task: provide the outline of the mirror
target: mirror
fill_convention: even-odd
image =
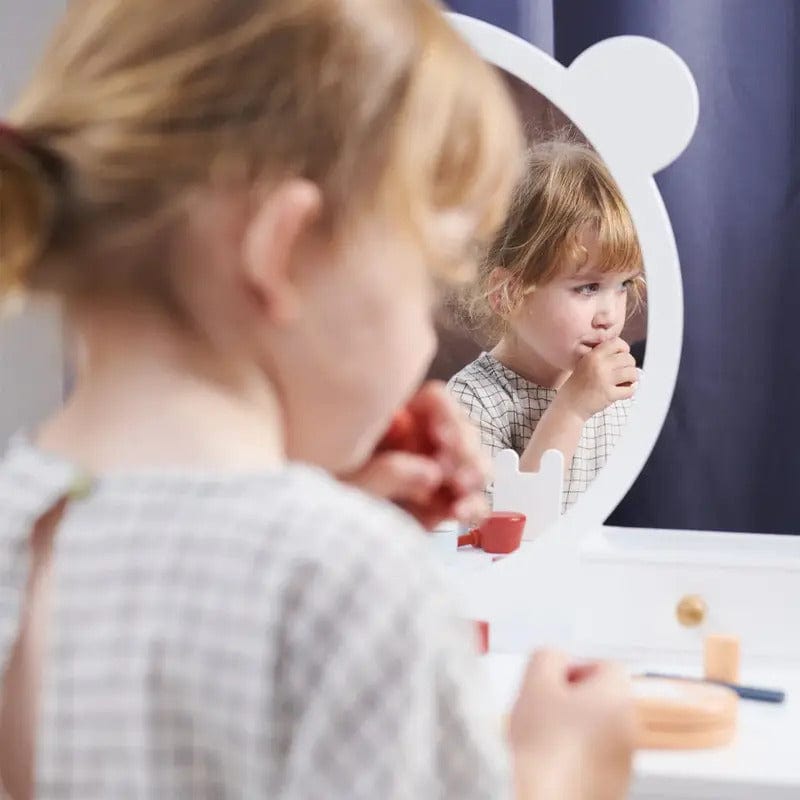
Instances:
[[[544,450],[558,448],[566,460],[560,504],[562,512],[576,504],[601,470],[625,429],[635,398],[635,387],[615,375],[636,381],[644,359],[646,330],[646,281],[636,232],[619,190],[603,162],[581,131],[550,101],[526,82],[499,68],[523,122],[529,151],[512,211],[480,267],[477,280],[450,294],[438,315],[439,348],[428,377],[448,381],[451,392],[480,429],[483,446],[493,456],[506,447],[515,451],[525,472],[538,472]],[[510,281],[508,310],[499,296],[490,295],[487,286],[493,278]],[[531,538],[540,527],[531,520],[525,537]],[[592,351],[591,364],[577,365]],[[584,419],[582,425],[573,421],[579,410]],[[594,353],[591,349],[602,342],[607,346]],[[591,402],[591,413],[582,411]]]
[[[559,521],[559,536],[577,539],[593,526],[601,525],[622,498],[643,465],[663,423],[674,386],[681,347],[682,295],[677,252],[669,222],[652,175],[679,156],[694,132],[698,111],[697,90],[688,68],[671,49],[643,37],[615,37],[591,47],[566,68],[533,45],[497,27],[463,15],[453,14],[450,19],[485,59],[501,70],[516,97],[532,136],[540,137],[567,125],[577,139],[585,139],[609,171],[630,214],[640,244],[647,281],[647,316],[632,317],[626,336],[634,339],[646,331],[647,353],[645,373],[636,391],[636,400],[626,420],[624,435],[619,437],[604,466]],[[443,333],[442,353],[434,366],[442,375],[453,368],[451,340],[463,333],[450,329]]]
[[[481,608],[471,611],[515,626],[516,644],[537,642],[570,643],[578,599],[576,580],[580,542],[599,528],[626,493],[645,462],[665,420],[676,378],[681,348],[682,322],[682,291],[677,251],[670,223],[653,176],[679,156],[692,137],[698,117],[697,89],[687,66],[670,48],[643,37],[626,36],[605,40],[584,51],[567,69],[530,43],[485,22],[454,13],[451,21],[486,60],[504,72],[522,102],[542,115],[546,124],[567,120],[591,146],[608,169],[628,209],[638,238],[647,280],[647,315],[636,322],[646,329],[647,353],[643,361],[644,373],[624,429],[605,464],[577,502],[542,534],[491,568],[480,580]],[[494,630],[499,641],[503,631]],[[444,368],[441,357],[436,368]]]

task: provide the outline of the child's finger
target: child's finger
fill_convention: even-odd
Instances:
[[[457,403],[450,395],[445,385],[437,381],[432,381],[425,384],[409,404],[414,410],[420,412],[428,422],[428,433],[433,442],[440,448],[449,449],[458,446],[460,437],[459,418],[463,413]]]
[[[610,361],[615,365],[621,366],[634,365],[636,364],[635,358],[628,352],[615,352],[610,357]]]
[[[466,460],[447,480],[457,494],[465,494],[475,491],[483,491],[490,480],[488,472],[488,460],[484,454],[477,452],[473,457]]]
[[[622,369],[628,367],[635,367],[636,365],[635,359],[628,353],[611,353],[605,358],[603,364],[606,369],[611,370]]]
[[[594,661],[571,664],[567,670],[567,681],[572,684],[577,684],[593,677],[598,670],[600,666],[599,662]]]
[[[463,434],[462,425],[463,421],[468,419],[461,407],[450,394],[445,384],[439,381],[430,381],[423,386],[409,404],[410,408],[424,416],[428,421],[428,432],[437,444],[445,446],[458,446]]]
[[[628,670],[620,664],[606,660],[595,662],[591,671],[587,672],[579,683],[582,688],[594,689],[599,685],[607,692],[622,699],[630,698],[631,694],[630,676]]]
[[[463,497],[456,501],[452,507],[452,517],[459,521],[470,524],[477,524],[484,520],[490,513],[490,509],[483,492],[471,494]]]
[[[630,352],[630,347],[626,341],[618,337],[616,337],[600,344],[593,348],[592,353],[597,357],[616,354],[626,354]]]
[[[638,381],[634,380],[629,383],[620,384],[613,387],[611,395],[614,402],[631,398],[635,393],[638,386]]]
[[[459,494],[476,489],[483,489],[488,482],[491,470],[491,463],[482,450],[479,433],[467,415],[441,382],[429,382],[422,387],[408,406],[428,420],[428,435],[434,446],[437,460],[448,481]]]
[[[529,658],[521,686],[520,696],[540,686],[546,686],[549,690],[554,691],[566,682],[568,682],[567,675],[570,663],[566,654],[559,650],[546,648],[535,651]]]
[[[629,367],[618,368],[614,370],[613,374],[615,382],[618,385],[625,383],[633,383],[637,381],[639,376],[637,368],[634,366],[627,366]]]
[[[391,451],[376,456],[355,475],[350,477],[349,482],[372,494],[399,502],[424,502],[441,483],[443,477],[441,469],[437,463],[430,458],[400,451]]]

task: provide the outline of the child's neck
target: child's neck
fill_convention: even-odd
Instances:
[[[83,343],[85,350],[74,391],[65,407],[42,427],[36,443],[98,473],[152,467],[176,467],[202,470],[247,471],[274,468],[284,461],[282,418],[276,395],[259,370],[224,359],[157,319],[131,314],[85,327]]]
[[[492,355],[507,368],[535,384],[544,388],[559,389],[571,375],[571,371],[561,369],[553,365],[541,357],[541,355],[512,335],[505,335],[491,351]]]

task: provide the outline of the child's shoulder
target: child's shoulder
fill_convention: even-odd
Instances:
[[[77,510],[83,528],[106,532],[117,527],[138,526],[140,536],[162,536],[166,525],[192,556],[203,560],[222,549],[243,561],[264,559],[287,566],[296,561],[362,560],[374,553],[408,564],[424,549],[424,533],[414,520],[392,505],[371,497],[336,480],[321,469],[301,464],[290,464],[276,470],[240,475],[167,470],[146,470],[102,476],[89,482],[87,490],[79,499]],[[0,530],[19,528],[18,536],[23,536],[33,519],[45,512],[59,496],[70,495],[82,473],[77,467],[18,438],[0,460],[0,496],[8,501],[4,505]]]
[[[320,469],[304,465],[287,466],[276,500],[284,508],[280,516],[283,525],[302,535],[295,542],[298,551],[314,554],[320,551],[346,553],[355,549],[366,552],[373,550],[396,556],[403,554],[413,557],[417,555],[425,543],[424,532],[412,518],[390,503],[373,497],[334,478]],[[275,513],[270,513],[265,521],[275,521]]]
[[[533,393],[541,393],[539,389],[501,363],[491,353],[485,352],[452,377],[447,384],[450,394],[470,413],[488,414],[492,417],[504,417],[510,414],[516,414],[526,407],[527,398]]]
[[[315,596],[326,597],[332,602],[357,597],[384,608],[387,613],[413,613],[417,610],[438,606],[446,596],[446,581],[434,558],[427,535],[414,519],[389,502],[379,500],[340,482],[320,470],[294,464],[284,474],[285,489],[269,499],[263,496],[261,504],[274,506],[246,520],[270,542],[263,551],[287,585],[302,584],[301,593],[307,594],[312,586]]]
[[[414,519],[389,502],[377,499],[336,479],[321,469],[303,464],[290,464],[263,482],[250,481],[228,503],[230,519],[216,535],[225,538],[228,552],[234,550],[243,562],[270,564],[268,572],[279,581],[316,583],[320,592],[332,596],[348,592],[350,584],[357,583],[378,602],[392,604],[397,597],[415,596],[415,601],[424,604],[428,596],[438,594],[442,586],[442,575],[433,557],[426,533]],[[203,549],[202,538],[198,537],[197,547]]]
[[[499,377],[496,360],[488,352],[482,352],[477,358],[465,366],[449,379],[447,385],[451,392],[467,391],[476,392],[484,385],[498,383]]]

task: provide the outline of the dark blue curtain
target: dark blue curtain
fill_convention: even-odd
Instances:
[[[800,533],[800,430],[800,13],[796,0],[529,0],[505,3],[454,1],[453,8],[485,19],[535,41],[529,26],[551,12],[554,55],[565,66],[594,42],[620,34],[645,35],[666,43],[686,61],[698,82],[701,119],[695,137],[678,161],[656,177],[671,218],[679,250],[685,291],[684,345],[677,386],[667,421],[644,471],[608,522],[621,525],[785,533]]]
[[[450,4],[454,10],[471,16],[483,19],[497,26],[502,27],[523,36],[524,26],[523,16],[525,0],[462,0]]]

